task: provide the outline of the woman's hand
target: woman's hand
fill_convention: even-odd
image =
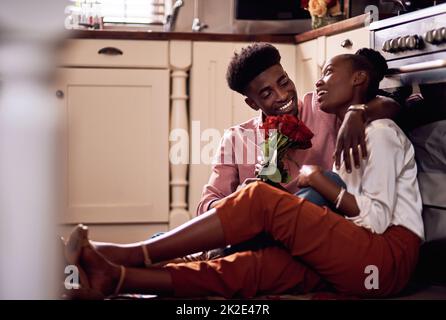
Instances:
[[[334,156],[336,169],[340,169],[341,155],[342,154],[346,169],[350,174],[352,167],[350,153],[350,149],[352,149],[353,160],[356,168],[360,168],[360,153],[359,148],[361,148],[363,158],[367,158],[367,154],[365,138],[365,127],[363,111],[353,111],[347,112],[337,136],[335,151]]]
[[[305,187],[312,186],[312,182],[317,176],[322,174],[322,168],[318,166],[314,165],[305,165],[300,169],[300,173],[297,179],[297,183],[300,188]]]

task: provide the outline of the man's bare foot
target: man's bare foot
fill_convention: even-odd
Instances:
[[[90,287],[95,291],[101,292],[104,296],[108,296],[114,294],[120,278],[121,267],[109,261],[91,246],[87,246],[83,248],[80,260],[81,266],[87,275]]]

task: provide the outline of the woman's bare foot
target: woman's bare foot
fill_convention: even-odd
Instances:
[[[121,274],[121,267],[109,261],[91,246],[87,246],[83,248],[80,259],[81,266],[87,275],[89,283],[91,289],[101,292],[105,297],[115,293]]]

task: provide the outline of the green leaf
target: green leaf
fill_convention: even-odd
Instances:
[[[276,183],[280,183],[282,180],[282,176],[279,169],[277,168],[274,173],[275,174],[271,175],[267,178],[270,178],[268,179]]]

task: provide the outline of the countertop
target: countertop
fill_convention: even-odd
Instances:
[[[173,32],[152,32],[132,30],[77,30],[69,33],[69,38],[80,39],[110,39],[133,40],[180,40],[203,41],[237,42],[261,42],[284,43],[295,43],[294,35],[258,35],[236,34],[205,33]]]
[[[198,33],[164,32],[156,32],[133,30],[118,30],[114,29],[106,30],[77,30],[69,32],[69,38],[76,39],[117,39],[140,40],[180,40],[203,41],[254,42],[291,43],[296,44],[314,39],[320,36],[326,36],[346,31],[364,26],[368,14],[364,14],[359,16],[348,19],[314,30],[309,31],[296,35],[273,35],[269,34],[261,35],[236,34]]]
[[[295,43],[299,43],[311,40],[317,38],[321,36],[329,36],[338,33],[340,33],[354,29],[364,27],[366,19],[369,17],[369,14],[365,14],[358,16],[325,26],[317,29],[302,33],[302,34],[295,35]]]

